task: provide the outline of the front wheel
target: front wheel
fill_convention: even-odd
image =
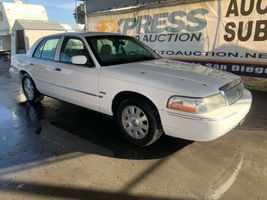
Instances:
[[[36,103],[41,101],[42,99],[43,101],[44,96],[40,94],[38,90],[37,90],[35,85],[33,81],[29,75],[27,74],[25,74],[22,79],[22,85],[23,91],[26,97],[27,101],[27,102],[32,103]]]
[[[140,146],[147,146],[153,143],[160,138],[163,132],[158,114],[154,107],[149,103],[145,101],[135,98],[131,98],[126,100],[121,103],[118,109],[117,115],[117,119],[119,127],[124,138],[131,143]]]

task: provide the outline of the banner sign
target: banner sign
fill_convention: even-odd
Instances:
[[[123,8],[131,6],[135,6],[147,4],[153,3],[157,3],[159,1],[157,0],[119,0],[89,0],[91,1],[86,1],[86,12],[93,12],[107,10],[117,8]]]
[[[145,43],[164,57],[168,57],[176,60],[195,63],[228,71],[241,75],[259,77],[267,77],[267,0],[216,0],[211,1],[178,5],[159,4],[156,6],[128,10],[123,12],[113,11],[87,15],[87,27],[89,31],[96,31],[113,32],[125,34],[133,36]]]

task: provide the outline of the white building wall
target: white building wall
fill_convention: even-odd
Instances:
[[[11,30],[13,26],[16,19],[40,20],[48,20],[48,17],[45,9],[44,6],[38,5],[28,4],[24,4],[20,1],[15,1],[17,2],[13,3],[0,2],[0,47],[0,51],[9,51],[10,49],[11,44],[10,38]],[[8,36],[6,37],[1,37],[2,36]]]

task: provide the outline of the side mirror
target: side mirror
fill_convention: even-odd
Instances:
[[[81,65],[85,65],[87,62],[87,57],[83,55],[77,55],[79,56],[75,56],[71,57],[71,62],[72,64]]]

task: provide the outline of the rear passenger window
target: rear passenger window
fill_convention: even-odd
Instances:
[[[34,53],[33,57],[40,58],[41,56],[42,51],[45,41],[44,39],[37,47]]]
[[[60,38],[53,38],[55,39],[50,39],[45,42],[47,43],[45,43],[42,51],[41,58],[52,60],[54,60],[57,46],[59,39]]]
[[[33,55],[34,57],[46,59],[53,60],[55,59],[55,55],[57,47],[59,40],[59,38],[50,38],[52,39],[48,39],[40,43],[36,49],[34,55]]]

